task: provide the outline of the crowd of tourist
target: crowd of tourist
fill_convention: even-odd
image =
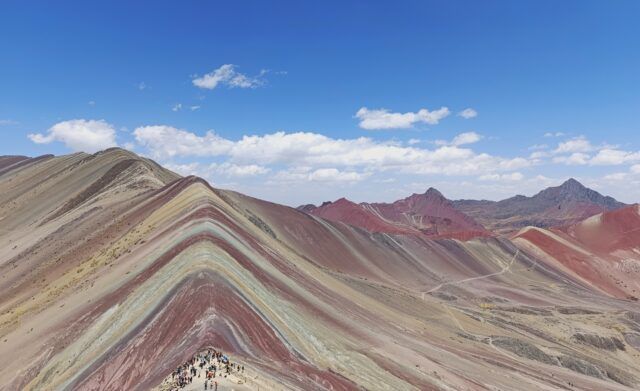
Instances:
[[[231,362],[227,356],[213,349],[210,349],[205,352],[196,355],[178,367],[172,373],[172,389],[177,391],[186,387],[193,383],[195,379],[199,379],[204,378],[204,390],[218,391],[218,383],[217,378],[226,377],[232,373],[244,373],[244,366]]]

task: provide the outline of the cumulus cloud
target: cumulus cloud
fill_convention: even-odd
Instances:
[[[302,182],[341,183],[354,183],[359,182],[369,177],[371,173],[366,172],[348,171],[340,170],[336,168],[320,168],[315,170],[310,167],[296,167],[285,170],[281,170],[274,176],[271,182],[274,183],[298,183]]]
[[[514,173],[502,174],[489,174],[481,175],[478,179],[482,181],[504,181],[509,182],[516,181],[520,181],[524,179],[524,175],[519,172],[512,172]]]
[[[477,111],[472,108],[466,108],[458,113],[458,117],[459,116],[465,119],[469,119],[477,117],[478,114]]]
[[[625,180],[629,177],[628,173],[620,172],[616,173],[613,173],[605,175],[604,178],[605,180],[614,181],[620,181]]]
[[[333,168],[325,168],[321,169],[318,169],[309,174],[309,180],[314,181],[320,181],[322,182],[327,181],[350,182],[356,182],[366,178],[369,174],[365,173],[361,173],[350,171],[346,172]]]
[[[229,88],[256,88],[264,85],[266,81],[262,78],[267,72],[266,70],[262,70],[257,76],[250,77],[237,71],[235,65],[231,64],[225,64],[220,67],[200,77],[195,77],[192,81],[193,85],[199,88],[212,90],[219,86],[225,86]]]
[[[117,146],[116,139],[116,130],[112,125],[102,120],[92,120],[76,119],[57,123],[49,128],[46,134],[38,133],[28,135],[29,139],[38,144],[48,144],[55,141],[62,142],[67,147],[74,151],[82,151],[92,153],[107,148]]]
[[[182,110],[182,104],[180,103],[175,104],[172,108],[172,111],[176,112]]]
[[[434,143],[439,146],[458,146],[475,143],[482,139],[482,136],[474,132],[467,132],[465,133],[461,133],[454,137],[451,141],[441,140],[436,140]]]
[[[560,143],[558,145],[554,152],[559,154],[560,153],[587,152],[591,151],[594,149],[589,140],[583,136],[579,136]]]
[[[467,133],[462,133],[458,135],[452,140],[451,144],[455,146],[458,146],[468,144],[472,144],[477,142],[481,140],[482,136],[474,132],[465,132]]]
[[[271,171],[269,168],[253,164],[247,165],[238,165],[227,162],[219,163],[202,164],[198,162],[184,163],[180,164],[169,162],[162,164],[167,168],[183,176],[190,175],[194,175],[213,180],[218,177],[236,178],[251,177],[265,174]]]
[[[460,144],[441,146],[435,149],[420,148],[415,146],[405,146],[392,141],[378,141],[364,137],[352,139],[337,139],[310,132],[296,132],[292,133],[278,132],[262,135],[247,135],[236,141],[223,138],[211,131],[202,136],[183,130],[167,126],[148,126],[135,129],[133,133],[138,143],[147,148],[150,155],[156,158],[165,159],[180,156],[223,156],[231,163],[239,165],[249,165],[254,164],[265,167],[276,165],[283,165],[289,167],[309,167],[315,169],[325,169],[332,168],[355,172],[353,169],[359,167],[368,171],[381,171],[394,170],[405,173],[420,174],[470,175],[512,171],[531,165],[530,160],[520,157],[508,159],[483,153],[477,153],[468,148],[462,148]],[[468,143],[477,137],[463,136],[457,142]],[[315,175],[320,176],[330,173],[321,171]],[[357,178],[350,173],[352,179]]]
[[[232,164],[228,162],[225,162],[221,164],[214,163],[209,166],[209,170],[218,174],[223,175],[230,177],[251,177],[268,173],[270,169],[266,167],[254,164],[242,165]]]
[[[632,152],[609,148],[603,148],[590,160],[590,164],[595,165],[618,165],[632,163],[640,161],[640,152]]]
[[[619,149],[617,146],[608,144],[594,145],[584,136],[578,136],[559,143],[555,149],[547,151],[543,150],[534,152],[530,156],[531,160],[544,157],[553,157],[551,162],[571,165],[589,165],[598,166],[632,164],[640,161],[640,151],[627,151]]]
[[[232,142],[218,136],[212,131],[207,132],[204,136],[199,136],[190,132],[169,126],[159,125],[154,126],[149,126],[139,127],[134,130],[133,134],[137,142],[141,145],[147,148],[154,158],[170,158],[176,156],[216,156],[228,153],[233,144]]]
[[[548,151],[538,151],[538,155],[549,157],[553,156],[552,162],[555,163],[570,165],[585,165],[589,163],[591,156],[589,153],[596,149],[586,137],[582,136],[577,136],[559,143],[555,149]],[[552,136],[556,137],[554,133]],[[557,134],[562,134],[558,132]]]
[[[550,152],[542,150],[539,150],[532,152],[529,157],[531,159],[538,161],[541,159],[546,158],[552,155]]]
[[[168,162],[170,163],[164,163],[163,166],[168,169],[177,173],[184,176],[194,175],[199,176],[205,176],[203,170],[202,172],[200,163],[196,162],[189,163],[183,164],[177,164]]]
[[[618,184],[624,185],[627,187],[627,191],[631,190],[628,188],[630,184],[637,185],[640,178],[640,164],[635,164],[630,166],[628,172],[616,172],[610,173],[604,176],[603,179],[609,182],[618,182]],[[632,186],[633,189],[637,186]]]
[[[360,120],[359,125],[360,128],[368,130],[393,129],[404,129],[413,127],[417,123],[424,123],[432,125],[438,124],[441,120],[450,115],[450,110],[446,107],[431,111],[427,109],[421,109],[417,112],[408,112],[404,113],[392,112],[386,109],[369,109],[362,106],[354,116]]]
[[[575,152],[567,156],[558,156],[553,158],[553,163],[561,163],[569,165],[584,165],[588,163],[590,156],[587,154],[579,152]]]

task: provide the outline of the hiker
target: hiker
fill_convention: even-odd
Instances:
[[[209,389],[208,388],[208,382],[209,381],[205,380],[204,387],[205,390]]]

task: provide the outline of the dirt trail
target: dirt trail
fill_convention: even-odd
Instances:
[[[468,278],[456,281],[444,282],[429,290],[421,292],[422,297],[423,301],[425,298],[425,294],[429,294],[434,292],[446,285],[455,285],[475,280],[478,280],[492,277],[503,274],[508,271],[509,271],[513,264],[516,258],[519,254],[520,250],[518,249],[512,258],[509,264],[503,267],[500,271],[485,275],[473,277]]]

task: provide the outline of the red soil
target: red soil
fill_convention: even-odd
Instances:
[[[601,290],[614,296],[623,298],[628,297],[626,293],[616,285],[614,281],[608,276],[608,272],[603,265],[596,264],[595,257],[580,252],[562,243],[551,236],[535,229],[530,229],[516,236],[525,239],[546,253],[550,255],[568,269],[584,280],[590,283]]]
[[[450,238],[461,240],[469,240],[474,238],[492,236],[492,234],[470,217],[457,210],[451,202],[434,189],[429,189],[425,194],[416,194],[390,204],[384,203],[365,203],[357,204],[344,198],[331,203],[327,203],[317,208],[304,208],[306,212],[331,221],[341,222],[365,229],[370,232],[376,232],[394,234],[417,234],[432,237]]]
[[[596,222],[590,221],[579,223],[568,227],[560,228],[569,235],[591,250],[600,254],[608,254],[615,251],[622,250],[627,250],[640,247],[640,222],[639,205],[636,204],[620,209],[604,213]]]

